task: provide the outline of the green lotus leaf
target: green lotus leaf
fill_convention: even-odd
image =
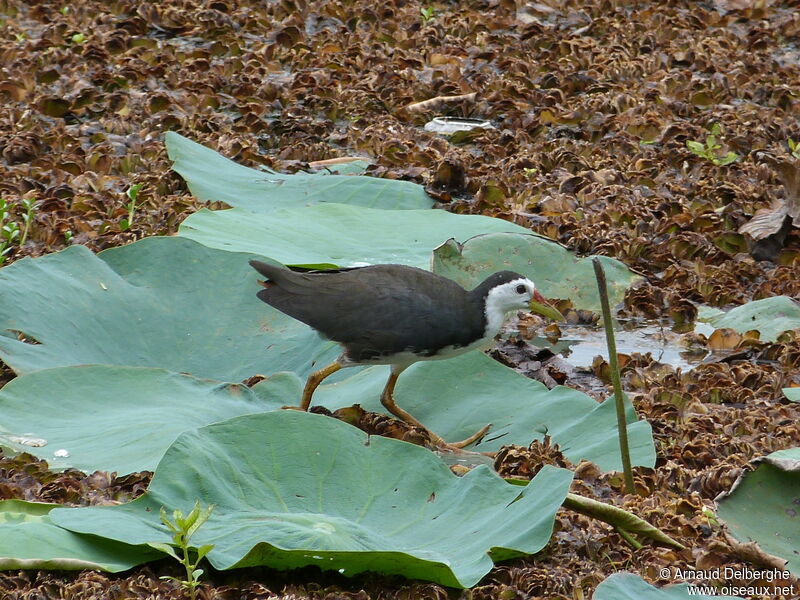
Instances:
[[[154,550],[88,535],[74,533],[52,524],[48,513],[61,505],[29,502],[18,500],[1,500],[0,505],[0,570],[35,569],[76,570],[93,569],[114,572],[126,570],[134,566],[163,556]]]
[[[13,380],[0,390],[0,445],[19,451],[25,451],[47,460],[52,469],[75,468],[88,472],[99,470],[127,473],[154,469],[171,443],[182,431],[239,415],[273,410],[281,406],[287,393],[297,396],[300,383],[297,377],[288,373],[272,377],[261,384],[257,395],[247,386],[200,379],[154,368],[91,365],[40,370]]]
[[[0,392],[0,445],[48,460],[52,468],[76,468],[86,471],[103,470],[124,473],[154,469],[169,445],[182,431],[245,414],[274,410],[283,405],[298,405],[303,381],[294,373],[278,373],[252,387],[201,379],[153,368],[89,365],[39,370],[11,381]],[[474,449],[491,452],[506,444],[527,445],[548,433],[568,458],[577,463],[581,458],[591,460],[605,470],[621,469],[613,402],[598,403],[577,390],[561,387],[550,390],[506,367],[477,351],[446,361],[420,363],[409,368],[399,380],[396,392],[397,402],[446,439],[462,439],[487,423],[494,423],[488,435]],[[366,409],[385,412],[378,398],[388,376],[388,367],[343,369],[341,381],[320,386],[313,402],[333,409],[358,403]],[[651,430],[647,421],[637,421],[632,407],[628,406],[629,440],[634,465],[654,466],[655,454]]]
[[[276,310],[268,310],[256,297],[259,276],[248,264],[248,259],[258,257],[213,250],[187,239],[154,237],[95,255],[83,246],[73,246],[61,252],[34,259],[22,259],[0,270],[0,332],[0,358],[19,374],[50,367],[87,364],[109,364],[157,367],[225,381],[241,381],[251,376],[287,370],[307,374],[315,361],[330,361],[340,352],[333,342],[322,342],[313,330]],[[16,339],[20,332],[26,341]]]
[[[430,269],[431,250],[450,237],[465,239],[480,233],[492,232],[527,231],[522,227],[500,219],[476,215],[459,215],[440,210],[383,210],[336,204],[321,204],[316,206],[294,208],[266,214],[254,214],[242,208],[218,211],[202,210],[188,217],[179,227],[179,235],[199,242],[207,246],[224,250],[265,255],[285,264],[329,264],[341,266],[388,263],[403,264]]]
[[[800,328],[800,304],[788,296],[776,296],[750,302],[725,312],[718,309],[707,307],[702,307],[698,314],[698,321],[707,322],[717,329],[730,328],[740,333],[755,330],[760,331],[760,340],[774,342],[782,332]]]
[[[528,232],[506,232],[487,233],[473,237],[460,244],[453,238],[434,250],[433,271],[456,281],[464,287],[471,288],[493,272],[506,269],[518,272],[530,278],[544,296],[572,300],[576,308],[601,312],[597,285],[591,257],[580,258],[553,240]],[[611,306],[621,302],[627,289],[642,279],[621,262],[612,258],[600,256],[606,276]]]
[[[173,162],[173,169],[183,177],[194,196],[205,201],[220,201],[255,212],[271,212],[278,209],[322,203],[342,203],[365,207],[393,209],[428,209],[434,203],[421,186],[410,182],[362,176],[297,173],[292,175],[278,173],[269,169],[257,170],[236,163],[214,151],[174,132],[166,132],[165,143],[169,157]]]
[[[787,399],[793,402],[800,402],[800,388],[796,387],[792,387],[788,388],[783,388],[783,393]]]
[[[688,584],[669,585],[661,588],[657,588],[649,584],[637,575],[630,573],[620,572],[610,576],[599,585],[592,596],[592,600],[688,600],[692,598],[698,598],[706,600],[744,600],[743,598],[717,595],[709,589],[709,595],[702,593],[701,585],[697,585],[690,591]]]
[[[757,542],[761,549],[767,553],[787,561],[787,567],[795,576],[800,576],[800,556],[798,552],[800,543],[800,448],[792,448],[776,452],[754,461],[759,466],[753,471],[745,472],[734,485],[730,492],[717,498],[718,515],[726,524],[731,534],[741,542]]]
[[[59,509],[51,514],[55,523],[72,531],[103,536],[129,544],[169,541],[169,534],[159,522],[159,509],[190,509],[196,501],[215,507],[208,521],[193,534],[192,545],[215,545],[206,557],[217,570],[262,565],[283,569],[313,565],[351,575],[367,570],[433,581],[453,587],[471,587],[492,568],[493,561],[538,552],[550,538],[556,512],[565,498],[573,473],[546,465],[525,489],[508,484],[486,467],[479,467],[459,479],[435,455],[423,448],[395,440],[369,436],[348,425],[326,417],[293,411],[277,411],[231,419],[181,434],[160,462],[147,493],[133,502],[120,506]]]

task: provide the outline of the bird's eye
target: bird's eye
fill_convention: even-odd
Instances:
[[[527,292],[527,287],[521,284],[516,287],[516,292],[519,294],[523,294]]]

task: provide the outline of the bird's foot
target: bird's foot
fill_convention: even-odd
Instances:
[[[488,424],[464,440],[450,443],[445,441],[437,436],[435,436],[434,441],[436,444],[445,448],[453,450],[462,450],[466,447],[472,444],[484,436],[489,430],[493,424]]]
[[[307,412],[305,409],[300,406],[289,405],[285,405],[281,407],[281,409],[286,410],[293,410]]]

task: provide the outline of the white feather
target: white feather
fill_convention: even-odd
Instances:
[[[491,340],[499,333],[508,313],[517,310],[527,309],[534,293],[534,283],[526,278],[520,278],[498,286],[491,289],[487,295],[485,307],[486,327],[482,340]],[[524,286],[525,290],[522,294],[518,290],[519,286]]]

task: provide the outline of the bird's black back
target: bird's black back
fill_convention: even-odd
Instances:
[[[297,273],[284,268],[252,260],[250,264],[269,280],[257,295],[264,302],[312,327],[328,338],[344,345],[349,358],[355,361],[367,361],[409,350],[421,356],[432,356],[441,348],[449,346],[465,346],[483,337],[486,325],[484,306],[485,294],[475,294],[481,286],[470,293],[451,280],[421,269],[400,265],[378,265],[328,272]]]

